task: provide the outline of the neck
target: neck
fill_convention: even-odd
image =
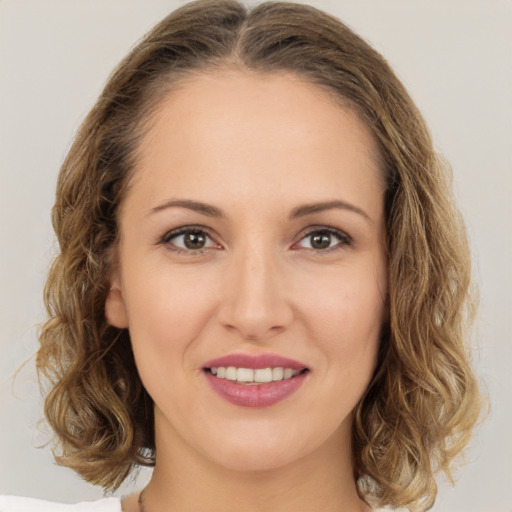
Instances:
[[[365,512],[371,510],[358,496],[354,479],[349,444],[341,435],[330,439],[315,452],[282,467],[258,471],[237,471],[219,465],[196,452],[183,442],[157,443],[157,463],[151,480],[144,492],[142,512],[167,512],[183,510],[220,510],[227,512],[243,510],[247,512],[266,510],[280,512],[321,510],[327,512]]]

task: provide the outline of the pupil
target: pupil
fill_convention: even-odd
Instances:
[[[324,249],[329,247],[330,246],[331,238],[330,234],[326,233],[317,233],[312,236],[311,244],[312,243],[313,248],[318,249]]]
[[[185,246],[189,249],[200,249],[204,247],[206,239],[203,233],[197,232],[189,232],[184,237],[184,242]]]

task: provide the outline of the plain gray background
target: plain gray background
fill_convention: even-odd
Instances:
[[[44,426],[38,424],[42,406],[31,358],[37,347],[37,325],[44,317],[41,296],[48,264],[55,249],[49,218],[57,173],[74,133],[116,63],[153,24],[182,2],[165,0],[0,0],[0,475],[0,493],[24,495],[70,502],[101,497],[101,491],[84,483],[69,470],[54,465],[49,447],[37,449],[47,439]],[[440,512],[510,512],[512,508],[512,389],[511,380],[512,350],[510,322],[512,315],[512,6],[511,0],[314,0],[306,2],[331,12],[346,22],[384,54],[410,91],[430,125],[437,147],[453,164],[455,192],[468,224],[475,261],[474,273],[481,290],[481,307],[474,341],[476,366],[491,398],[491,413],[472,443],[468,456],[470,463],[456,472],[457,484],[454,489],[441,482],[439,497],[433,510]],[[28,359],[15,380],[11,376]]]

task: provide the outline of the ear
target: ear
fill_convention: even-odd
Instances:
[[[121,282],[118,270],[117,269],[112,272],[110,289],[106,298],[105,305],[105,315],[107,320],[110,325],[121,329],[128,327],[128,317],[122,291]]]

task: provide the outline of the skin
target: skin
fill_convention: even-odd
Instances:
[[[220,70],[192,77],[162,101],[141,144],[138,164],[119,216],[121,234],[105,312],[111,325],[130,330],[136,362],[142,381],[155,402],[157,464],[144,496],[146,512],[207,510],[338,511],[352,512],[370,510],[356,493],[350,447],[352,411],[368,385],[375,368],[381,328],[385,316],[386,276],[384,197],[377,147],[370,132],[351,109],[341,107],[323,90],[287,73],[264,75],[246,71]],[[310,369],[300,390],[271,407],[249,408],[230,404],[211,389],[202,369],[207,360],[233,353],[274,353],[300,361]],[[183,237],[165,235],[182,226],[201,226],[206,238],[204,249],[186,249]],[[223,210],[220,218],[182,206],[169,206],[175,200],[194,200]],[[331,207],[290,218],[291,212],[306,204],[342,201],[342,207]],[[311,232],[327,227],[341,233],[328,235],[326,248],[314,247]],[[124,510],[138,511],[135,495],[124,501]]]

